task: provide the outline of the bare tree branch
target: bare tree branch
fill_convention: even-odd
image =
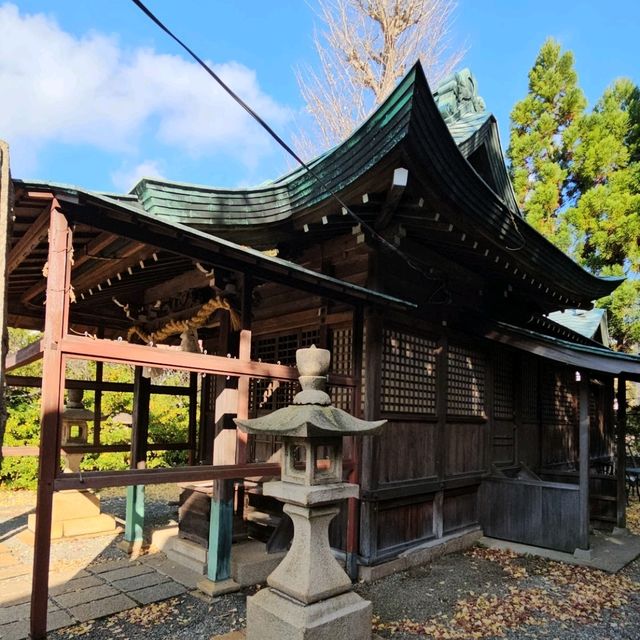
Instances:
[[[451,47],[450,31],[455,5],[455,0],[319,0],[318,15],[324,26],[323,32],[314,32],[314,45],[319,58],[318,72],[308,67],[296,71],[298,82],[307,110],[314,120],[317,130],[316,139],[305,135],[299,136],[297,142],[299,151],[307,157],[344,140],[391,91],[413,63],[419,58],[430,82],[434,83],[451,72],[464,56],[464,49]]]

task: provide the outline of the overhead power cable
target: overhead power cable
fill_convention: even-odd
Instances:
[[[139,0],[131,0],[143,13],[183,49],[205,70],[207,74],[215,80],[225,92],[249,114],[277,143],[311,175],[324,190],[341,206],[342,210],[352,217],[370,236],[374,238],[384,247],[397,255],[411,268],[430,280],[437,280],[442,282],[438,290],[445,286],[443,278],[431,275],[425,271],[408,256],[397,247],[382,236],[370,225],[357,215],[331,188],[320,175],[295,152],[273,129],[270,125],[227,85],[213,69],[176,35]]]

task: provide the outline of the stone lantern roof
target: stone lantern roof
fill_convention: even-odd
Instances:
[[[331,400],[325,389],[330,355],[328,350],[318,349],[313,344],[310,348],[297,350],[296,358],[302,389],[294,398],[293,404],[264,416],[253,419],[235,419],[236,424],[241,430],[250,434],[266,433],[271,435],[306,438],[351,436],[358,435],[375,435],[384,425],[387,420],[373,421],[366,421],[354,417],[345,411],[331,405]]]

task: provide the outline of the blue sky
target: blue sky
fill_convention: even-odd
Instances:
[[[13,176],[70,183],[98,190],[126,191],[141,174],[220,186],[241,186],[275,178],[292,166],[286,157],[194,64],[128,0],[16,0],[10,4],[0,0],[0,136],[11,144]],[[508,119],[511,106],[526,93],[528,72],[544,39],[552,35],[575,54],[579,81],[591,105],[614,78],[625,75],[640,83],[638,31],[640,3],[623,0],[606,4],[597,1],[459,0],[452,32],[454,40],[468,49],[462,66],[469,66],[477,77],[480,93],[500,121],[504,147],[508,142]],[[295,78],[294,67],[315,62],[311,40],[314,24],[313,0],[293,0],[148,0],[147,4],[240,92],[288,140],[303,109]]]

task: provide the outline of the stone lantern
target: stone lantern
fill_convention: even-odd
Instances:
[[[328,530],[330,522],[339,512],[342,499],[359,497],[359,486],[342,482],[342,437],[354,435],[372,435],[381,429],[386,421],[370,422],[360,420],[333,406],[325,388],[330,359],[329,351],[313,347],[296,351],[296,356],[302,391],[295,396],[292,405],[257,419],[236,421],[239,428],[248,433],[263,433],[280,436],[284,442],[281,481],[265,483],[263,494],[276,497],[285,503],[284,510],[293,520],[294,535],[290,551],[267,579],[268,587],[247,600],[247,640],[326,640],[369,640],[371,636],[371,619],[372,605],[353,592],[351,580],[334,557],[329,544]]]
[[[83,389],[69,389],[68,398],[64,411],[61,416],[62,425],[61,446],[65,460],[65,467],[64,472],[79,472],[83,454],[73,452],[74,447],[88,444],[89,421],[93,420],[95,414],[84,408],[83,401]]]
[[[53,496],[51,535],[52,539],[85,535],[113,535],[118,531],[114,517],[101,513],[99,496],[89,490],[65,490],[55,492]],[[61,448],[65,463],[64,473],[78,473],[83,455],[73,449],[88,444],[89,423],[94,419],[94,414],[85,408],[82,401],[83,389],[69,389],[67,402],[61,416]],[[36,523],[36,514],[30,514],[28,518],[27,533],[24,541],[32,544]]]

